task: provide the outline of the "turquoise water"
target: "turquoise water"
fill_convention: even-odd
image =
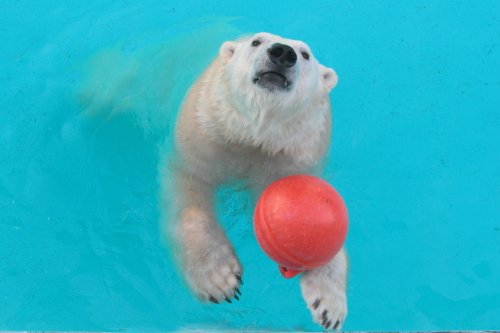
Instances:
[[[405,330],[500,329],[500,26],[498,1],[316,1],[312,2],[158,1],[131,2],[90,0],[85,2],[37,1],[5,1],[0,4],[0,264],[0,330],[93,330],[160,331],[191,327],[317,330],[302,300],[296,279],[284,280],[256,245],[251,224],[252,206],[241,191],[224,190],[219,193],[218,212],[245,266],[245,281],[240,302],[216,306],[200,304],[192,298],[173,266],[160,231],[160,220],[165,213],[160,198],[160,183],[169,177],[162,166],[170,151],[175,115],[186,89],[216,54],[220,43],[247,32],[267,31],[308,42],[321,62],[336,69],[341,80],[332,94],[335,118],[333,144],[324,175],[342,194],[349,208],[351,225],[347,245],[350,255],[349,314],[345,330]]]

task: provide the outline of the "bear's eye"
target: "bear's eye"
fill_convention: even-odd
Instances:
[[[255,41],[252,41],[251,45],[254,47],[256,47],[260,45],[261,43],[261,41],[257,40],[253,40]]]
[[[309,60],[309,56],[310,57],[308,53],[304,51],[301,52],[301,53],[303,57],[305,60]]]

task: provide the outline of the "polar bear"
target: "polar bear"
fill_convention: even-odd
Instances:
[[[217,303],[239,297],[242,280],[242,267],[230,242],[216,220],[213,209],[214,192],[218,185],[243,179],[256,196],[272,181],[288,175],[313,172],[328,148],[331,131],[331,115],[329,92],[337,84],[337,75],[333,70],[318,63],[306,43],[266,33],[259,34],[223,43],[218,56],[190,90],[184,102],[176,124],[176,145],[181,158],[175,172],[178,222],[174,228],[186,281],[200,300]],[[343,248],[329,263],[322,267],[302,273],[301,282],[302,293],[315,321],[326,328],[340,329],[347,314],[346,289],[347,259]]]

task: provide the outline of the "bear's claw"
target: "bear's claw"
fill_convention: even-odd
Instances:
[[[341,328],[347,314],[347,305],[345,291],[341,285],[336,284],[336,280],[331,278],[334,277],[328,273],[328,269],[316,269],[316,270],[305,272],[302,278],[301,283],[303,295],[311,312],[314,321],[320,325],[325,329],[330,329],[337,330]]]
[[[232,298],[239,299],[237,293],[241,294],[239,288],[241,285],[241,266],[234,253],[232,246],[227,242],[222,242],[213,247],[200,251],[203,255],[197,255],[190,258],[187,267],[187,279],[191,287],[200,300],[217,304],[224,301],[230,303]]]

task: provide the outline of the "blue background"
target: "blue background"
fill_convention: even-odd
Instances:
[[[0,5],[0,286],[0,330],[101,330],[156,331],[192,327],[317,330],[302,300],[297,280],[284,280],[256,244],[251,225],[252,206],[242,191],[220,190],[217,210],[245,266],[245,281],[241,302],[216,306],[200,304],[192,298],[173,266],[162,237],[160,220],[169,213],[160,199],[161,182],[170,177],[162,166],[171,151],[171,133],[179,103],[192,82],[217,53],[220,43],[244,33],[266,31],[307,42],[322,63],[337,70],[340,84],[332,93],[335,121],[332,147],[324,176],[343,194],[350,212],[350,230],[347,245],[350,255],[349,314],[345,330],[401,330],[500,329],[500,1],[244,1],[84,1],[3,1]]]

